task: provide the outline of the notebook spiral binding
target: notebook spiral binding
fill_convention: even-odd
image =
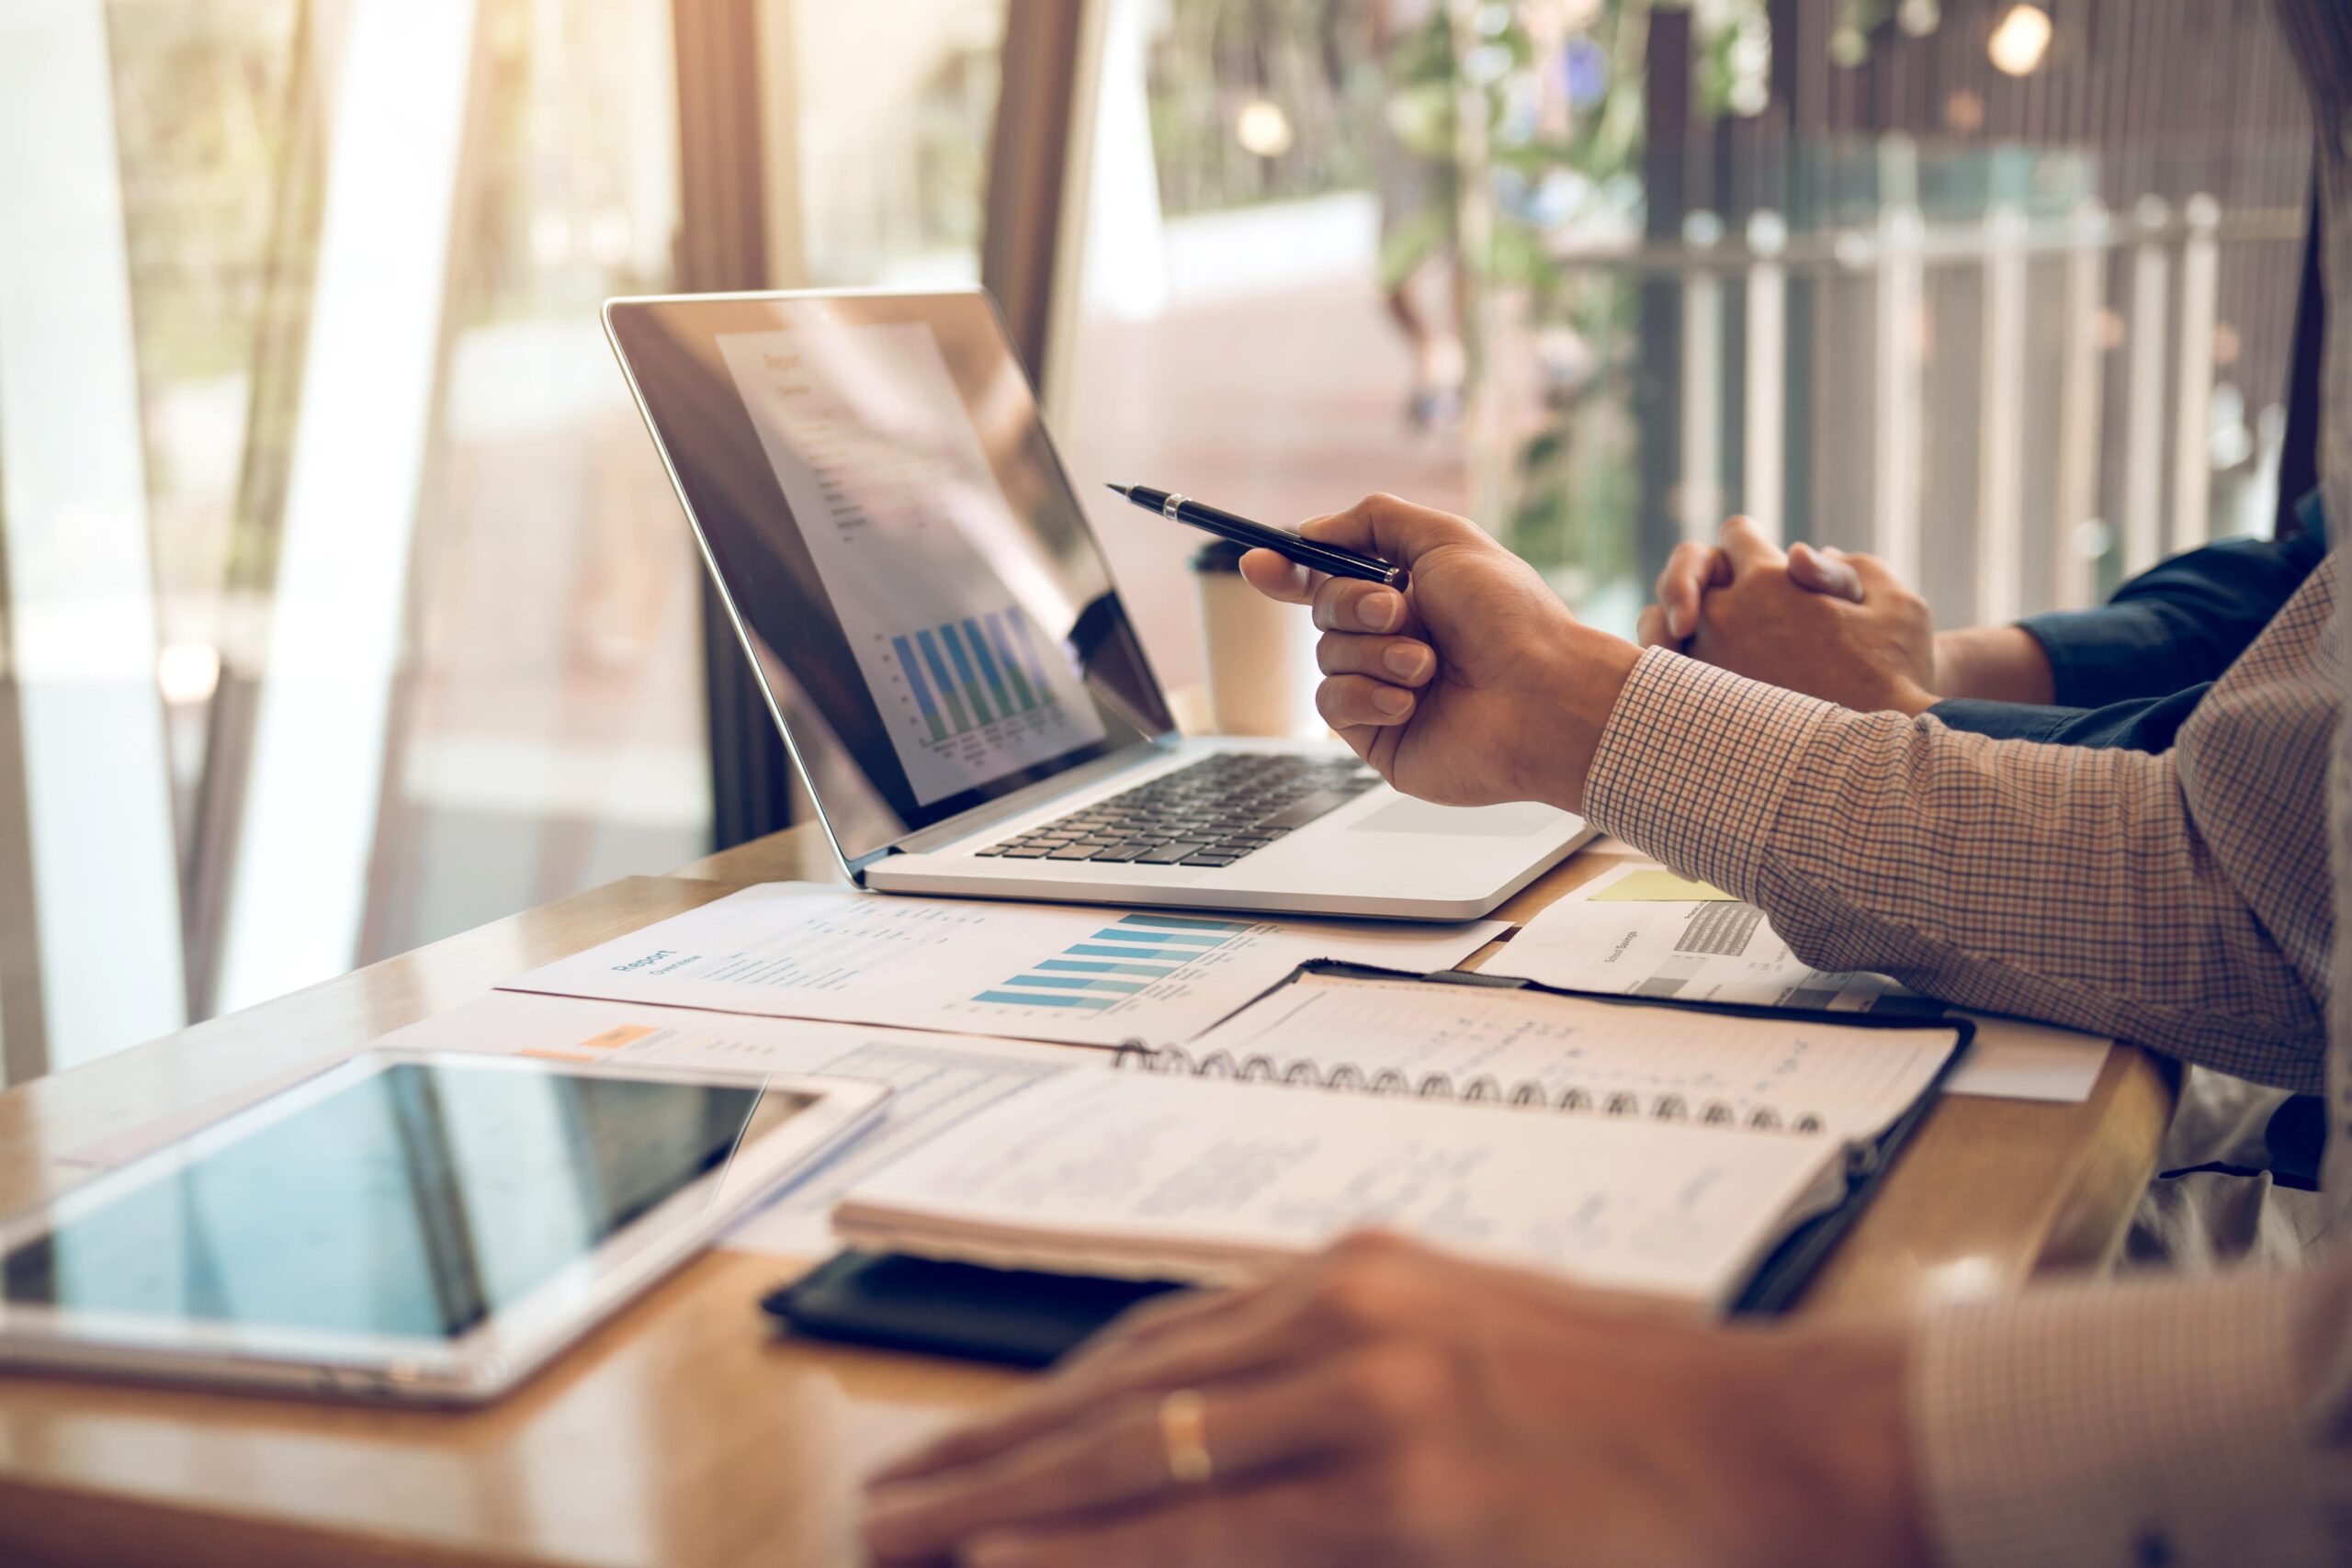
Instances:
[[[1539,1083],[1525,1080],[1508,1089],[1493,1077],[1479,1076],[1458,1087],[1448,1074],[1429,1073],[1417,1083],[1392,1068],[1371,1073],[1344,1063],[1327,1071],[1304,1058],[1283,1063],[1261,1053],[1239,1056],[1219,1048],[1197,1056],[1180,1047],[1154,1047],[1132,1038],[1116,1046],[1114,1068],[1159,1074],[1334,1090],[1617,1116],[1646,1116],[1654,1120],[1815,1134],[1826,1131],[1821,1118],[1809,1112],[1786,1120],[1772,1107],[1758,1106],[1743,1120],[1731,1103],[1713,1099],[1695,1105],[1679,1093],[1643,1097],[1630,1091],[1593,1092],[1570,1085],[1555,1098]]]

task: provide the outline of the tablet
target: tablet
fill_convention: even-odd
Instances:
[[[856,1080],[660,1072],[519,1057],[389,1051],[366,1054],[95,1179],[0,1228],[0,1366],[187,1381],[398,1402],[475,1404],[504,1392],[877,1114],[888,1088]]]

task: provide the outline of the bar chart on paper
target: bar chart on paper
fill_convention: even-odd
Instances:
[[[1252,929],[1250,923],[1201,918],[1139,914],[1126,916],[973,998],[976,1002],[1025,1008],[1042,1007],[1096,1011],[1112,1008],[1216,951],[1232,946]]]
[[[941,745],[970,731],[1023,715],[1047,712],[1058,717],[1060,704],[1047,676],[1025,615],[1010,607],[890,637],[897,666],[933,743]]]
[[[1419,973],[1457,964],[1502,928],[1490,921],[1437,928],[1368,922],[1266,922],[1056,905],[887,897],[816,885],[768,884],[749,887],[503,983],[506,989],[661,1006],[1109,1046],[1139,1036],[1159,1045],[1189,1041],[1280,982],[1303,962],[1329,957]]]

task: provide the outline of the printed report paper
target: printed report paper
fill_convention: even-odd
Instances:
[[[665,1006],[1102,1045],[1136,1040],[1156,1044],[1187,1042],[1281,981],[1302,963],[1328,958],[1419,973],[1452,967],[1509,927],[1499,920],[1445,925],[1255,919],[1074,906],[883,896],[807,883],[755,886],[503,984],[502,988]]]
[[[1758,908],[1653,864],[1631,864],[1598,879],[1543,910],[1481,967],[1483,973],[1523,978],[1563,989],[1698,1001],[1838,1010],[1941,1011],[1939,1005],[1880,974],[1818,971],[1796,957]],[[1945,1093],[2072,1102],[2085,1100],[2104,1064],[2110,1042],[2038,1022],[1971,1013],[1978,1031],[1968,1056],[1946,1084]]]
[[[1542,911],[1483,967],[1487,973],[1528,978],[1555,987],[1670,999],[1841,1010],[1869,1010],[1901,987],[1883,975],[1821,972],[1797,959],[1756,907],[1676,877],[1662,866],[1636,864],[1593,881]]]

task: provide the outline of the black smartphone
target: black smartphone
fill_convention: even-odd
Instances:
[[[897,1255],[848,1251],[763,1298],[763,1307],[795,1335],[1031,1368],[1048,1367],[1134,1305],[1187,1288],[1174,1282],[1106,1279],[989,1268]]]

